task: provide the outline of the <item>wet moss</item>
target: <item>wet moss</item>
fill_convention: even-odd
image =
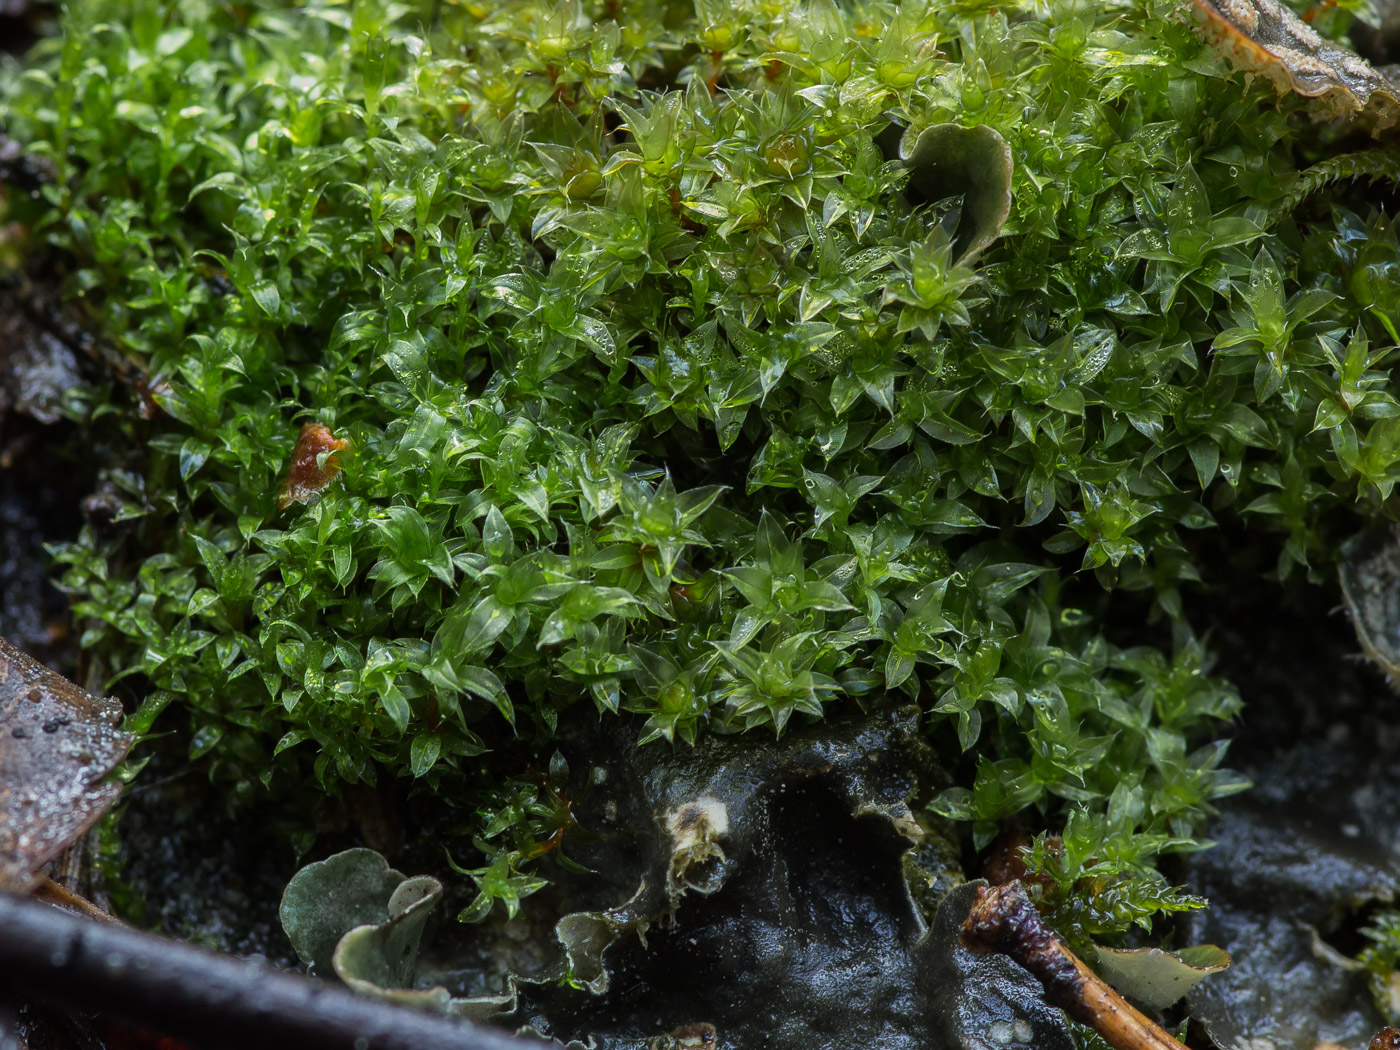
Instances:
[[[422,791],[462,806],[454,847],[477,893],[469,917],[515,908],[578,836],[575,816],[550,767],[572,711],[593,709],[630,742],[659,750],[912,703],[953,781],[926,802],[983,848],[1010,817],[1062,832],[1063,854],[1038,854],[1079,936],[1112,940],[1185,901],[1154,871],[1161,855],[1193,849],[1214,804],[1245,785],[1225,768],[1224,735],[1240,699],[1185,611],[1193,596],[1236,579],[1221,535],[1240,536],[1276,577],[1325,574],[1358,518],[1386,514],[1400,470],[1400,423],[1391,374],[1400,250],[1386,209],[1362,180],[1393,177],[1384,159],[1226,66],[1174,3],[921,4],[587,2],[242,4],[90,0],[0,80],[0,121],[40,176],[35,193],[6,193],[5,216],[55,268],[127,384],[71,389],[63,407],[108,466],[104,516],[55,553],[87,648],[150,720],[188,727],[188,754],[234,799]],[[1011,180],[1005,227],[966,177],[940,200],[883,147],[952,127],[1004,146],[992,181]],[[329,438],[295,473],[317,477],[305,500],[278,501],[306,427]],[[1339,36],[1355,4],[1340,4],[1320,29]]]

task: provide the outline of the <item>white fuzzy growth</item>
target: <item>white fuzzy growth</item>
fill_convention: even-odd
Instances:
[[[698,844],[710,842],[727,834],[729,823],[727,808],[724,802],[714,796],[704,795],[673,810],[667,815],[666,821],[673,840],[673,850],[677,852],[688,850]]]

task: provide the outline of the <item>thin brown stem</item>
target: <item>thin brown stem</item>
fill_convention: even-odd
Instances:
[[[34,898],[97,921],[109,923],[120,923],[120,921],[97,905],[49,878],[45,878],[30,894]]]
[[[965,944],[1003,952],[1043,982],[1047,1002],[1064,1010],[1070,1017],[1091,1028],[1117,1050],[1181,1050],[1182,1045],[1125,1000],[1071,952],[1042,919],[1018,880],[1002,885],[982,888],[962,929]]]

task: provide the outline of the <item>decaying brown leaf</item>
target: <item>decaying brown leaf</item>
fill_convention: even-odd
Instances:
[[[87,832],[119,796],[122,786],[106,779],[128,752],[133,738],[117,728],[122,712],[116,700],[94,697],[0,638],[0,889],[27,891],[40,881],[40,868]]]
[[[319,423],[307,423],[301,428],[279,495],[279,509],[284,509],[295,502],[308,502],[317,496],[342,468],[338,456],[349,449],[349,442],[334,436],[328,427]]]
[[[1195,6],[1205,17],[1205,34],[1237,65],[1270,79],[1281,92],[1292,91],[1315,101],[1320,116],[1353,120],[1377,133],[1400,123],[1400,87],[1352,51],[1321,37],[1314,29],[1277,0],[1194,0]]]

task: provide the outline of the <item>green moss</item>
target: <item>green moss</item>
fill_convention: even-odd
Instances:
[[[1349,175],[1385,175],[1381,165],[1326,159],[1340,148],[1270,89],[1233,75],[1191,28],[1185,5],[1171,2],[903,3],[474,0],[433,4],[82,0],[0,91],[5,129],[56,171],[40,197],[5,204],[58,259],[108,339],[148,370],[162,415],[146,422],[126,391],[90,391],[92,433],[126,455],[120,521],[56,552],[89,647],[190,720],[192,753],[239,791],[373,780],[381,769],[458,798],[475,811],[485,908],[539,884],[522,870],[569,822],[568,808],[539,776],[566,708],[591,704],[651,746],[912,699],[944,754],[966,753],[960,783],[933,802],[986,844],[1002,820],[1030,808],[1039,827],[1076,815],[1070,887],[1102,861],[1125,900],[1106,900],[1084,932],[1107,937],[1180,902],[1150,875],[1159,852],[1191,848],[1212,801],[1241,787],[1214,739],[1240,704],[1183,617],[1182,591],[1222,571],[1198,560],[1196,537],[1225,523],[1277,546],[1279,572],[1325,570],[1338,531],[1381,508],[1400,474],[1400,420],[1389,372],[1400,247],[1375,205],[1344,210]],[[968,265],[951,258],[956,203],[905,200],[906,170],[881,152],[890,132],[950,122],[996,129],[1015,158],[1012,213],[1000,241]],[[320,422],[354,448],[317,501],[278,509],[279,484],[303,422]],[[1102,625],[1149,608],[1177,640],[1173,651],[1111,644]]]
[[[1373,917],[1369,926],[1360,931],[1371,943],[1358,955],[1358,960],[1368,973],[1368,981],[1377,1009],[1388,1024],[1400,1023],[1400,912],[1393,910],[1382,910]]]

